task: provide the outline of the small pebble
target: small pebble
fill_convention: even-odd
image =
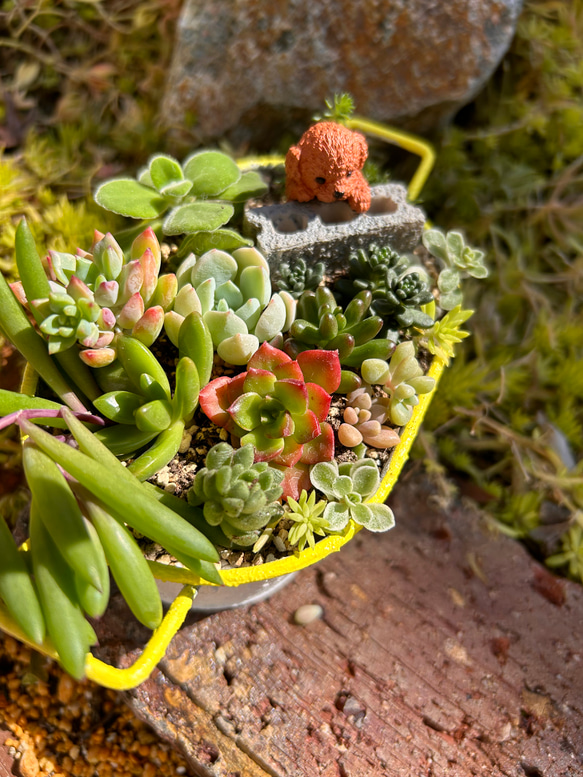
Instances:
[[[192,435],[188,432],[184,432],[178,451],[180,453],[185,453],[189,450],[191,443],[192,439]]]
[[[176,492],[177,487],[176,483],[170,482],[164,486],[164,491],[168,493],[173,494]]]
[[[278,535],[277,535],[273,538],[273,542],[277,550],[282,553],[286,551],[286,546],[284,540]]]
[[[317,604],[308,604],[300,606],[294,613],[293,620],[298,625],[307,625],[312,622],[321,618],[323,614],[323,608]]]

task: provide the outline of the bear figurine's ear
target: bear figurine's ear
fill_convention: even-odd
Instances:
[[[358,163],[360,170],[364,165],[368,155],[368,147],[367,142],[364,136],[359,132],[354,132],[354,146],[355,154],[358,154]]]

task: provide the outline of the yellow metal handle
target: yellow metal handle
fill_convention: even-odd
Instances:
[[[186,585],[175,599],[159,626],[153,633],[142,653],[130,667],[119,669],[97,659],[90,653],[86,656],[85,672],[89,679],[105,687],[119,691],[134,688],[146,680],[165,653],[172,639],[182,625],[196,595],[196,591],[191,585]],[[58,661],[58,655],[48,638],[41,646],[30,641],[11,617],[5,608],[0,602],[0,629],[39,652]]]
[[[415,135],[360,117],[353,117],[344,122],[350,129],[359,130],[366,134],[376,137],[384,141],[398,146],[421,157],[421,161],[415,173],[408,186],[408,196],[411,201],[416,201],[435,163],[436,155],[432,145],[425,140]]]

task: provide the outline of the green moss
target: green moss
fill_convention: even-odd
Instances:
[[[572,526],[581,507],[579,487],[569,468],[583,466],[583,218],[583,2],[526,1],[512,48],[487,88],[446,132],[439,146],[437,168],[423,194],[431,220],[444,226],[462,226],[469,241],[487,248],[492,277],[481,284],[479,296],[470,290],[463,303],[477,311],[468,324],[475,337],[458,346],[453,368],[445,375],[427,420],[436,433],[433,456],[496,497],[487,507],[507,532],[536,542],[542,502],[555,503],[568,510]],[[572,551],[573,531],[563,536],[563,545]],[[487,377],[480,386],[472,380],[472,372]],[[440,439],[439,428],[447,429],[448,443]],[[542,544],[539,553],[550,552]]]

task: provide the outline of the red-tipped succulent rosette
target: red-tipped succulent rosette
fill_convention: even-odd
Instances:
[[[246,371],[232,378],[225,376],[215,379],[201,390],[199,399],[201,408],[211,421],[241,439],[241,444],[253,443],[256,451],[255,461],[267,461],[286,467],[332,460],[334,456],[334,436],[332,428],[326,421],[332,394],[340,385],[341,369],[337,351],[312,350],[301,353],[296,360],[265,342],[251,358]]]

